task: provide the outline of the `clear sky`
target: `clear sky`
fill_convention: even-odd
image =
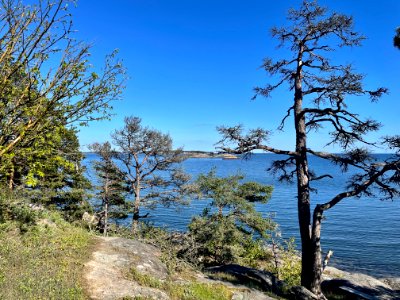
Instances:
[[[269,34],[270,27],[285,25],[287,10],[291,7],[299,7],[300,0],[275,1],[263,0],[156,0],[80,0],[72,12],[78,39],[93,43],[92,64],[100,67],[105,55],[117,47],[120,51],[119,55],[128,71],[129,78],[121,101],[114,103],[115,116],[112,121],[101,121],[80,130],[81,149],[86,150],[86,145],[96,141],[108,141],[110,132],[123,126],[123,118],[130,115],[142,117],[144,124],[170,134],[176,146],[182,146],[187,150],[212,150],[219,138],[215,126],[243,123],[247,128],[262,127],[268,129],[276,129],[290,104],[293,95],[284,89],[270,98],[251,101],[253,87],[265,85],[269,79],[259,67],[265,57],[280,58],[283,52]],[[379,120],[385,125],[379,134],[370,137],[399,134],[400,102],[400,50],[395,49],[392,44],[395,28],[400,26],[400,0],[320,0],[320,4],[333,10],[354,16],[356,29],[368,38],[361,47],[335,54],[342,63],[352,62],[358,71],[367,75],[366,87],[372,88],[382,86],[388,87],[391,92],[378,103],[372,104],[365,98],[353,99],[352,108],[361,115]],[[290,120],[285,132],[275,132],[270,143],[277,148],[294,148],[294,140]],[[321,134],[310,138],[308,145],[320,150],[336,150],[331,148],[323,148],[326,135]]]

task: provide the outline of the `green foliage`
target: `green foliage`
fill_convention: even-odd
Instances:
[[[28,144],[22,143],[15,147],[12,153],[6,154],[0,157],[0,179],[4,185],[7,184],[9,189],[18,190],[30,198],[32,202],[36,202],[48,205],[52,205],[63,210],[67,218],[73,219],[81,215],[76,216],[78,210],[80,205],[84,204],[86,189],[90,187],[90,182],[85,178],[84,174],[85,168],[80,164],[83,156],[79,149],[79,143],[76,130],[67,128],[58,124],[54,124],[48,127],[52,132],[39,136]]]
[[[99,180],[99,185],[96,187],[97,191],[97,196],[101,201],[100,210],[104,217],[104,226],[103,230],[105,235],[107,234],[107,230],[109,219],[122,219],[127,217],[128,204],[125,200],[125,196],[128,190],[125,180],[125,175],[116,164],[113,159],[117,153],[112,148],[109,142],[106,142],[102,144],[96,143],[89,145],[89,149],[99,156],[100,160],[94,161],[94,169]]]
[[[279,280],[283,280],[288,286],[295,286],[300,285],[301,278],[301,261],[299,257],[299,254],[296,249],[294,238],[291,238],[287,240],[274,240],[272,245],[272,249],[275,261],[271,271],[276,275]]]
[[[240,183],[243,177],[238,175],[221,178],[217,177],[214,169],[206,175],[200,175],[196,182],[203,196],[211,198],[210,206],[206,208],[201,216],[194,217],[189,226],[189,231],[196,244],[196,257],[201,257],[204,264],[217,264],[237,262],[243,261],[247,263],[254,263],[254,259],[265,257],[261,240],[269,237],[269,231],[274,230],[275,226],[274,222],[269,218],[264,218],[260,213],[255,210],[254,203],[256,201],[264,203],[270,198],[272,191],[272,187],[259,184],[254,182]]]
[[[106,57],[104,68],[97,74],[89,60],[90,46],[75,40],[73,33],[71,15],[68,9],[69,0],[37,1],[27,4],[22,1],[11,0],[0,2],[0,13],[1,27],[6,30],[0,31],[0,77],[2,84],[0,89],[0,181],[11,189],[20,189],[26,191],[31,200],[54,206],[63,210],[67,218],[72,219],[79,216],[76,211],[85,201],[85,190],[90,186],[84,175],[84,170],[81,165],[82,154],[79,150],[79,145],[74,124],[84,125],[91,121],[110,117],[110,101],[117,99],[122,89],[124,69],[120,63],[115,61],[116,52]]]
[[[3,30],[0,34],[1,45],[0,74],[2,85],[0,89],[0,96],[2,100],[0,106],[0,157],[8,153],[21,143],[28,143],[49,132],[48,128],[52,123],[61,124],[65,126],[75,123],[84,125],[91,121],[110,117],[110,102],[120,95],[125,70],[120,63],[115,61],[115,52],[106,57],[103,69],[97,74],[89,60],[90,45],[79,42],[75,39],[71,16],[68,4],[74,2],[69,0],[43,1],[36,1],[26,4],[21,1],[12,0],[0,2],[0,18]]]
[[[42,217],[42,210],[38,209],[30,204],[28,200],[22,198],[17,194],[6,190],[0,192],[0,224],[5,222],[12,221],[17,226],[21,232],[25,232],[30,226],[34,225],[39,218]]]

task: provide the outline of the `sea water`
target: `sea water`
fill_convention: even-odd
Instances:
[[[364,273],[379,277],[400,276],[400,199],[382,201],[376,198],[361,197],[345,199],[324,214],[325,218],[322,224],[322,245],[323,251],[333,250],[334,254],[329,264],[345,270]],[[273,160],[282,159],[280,155],[268,154],[254,154],[247,159],[227,160],[215,158],[189,158],[183,164],[184,169],[195,178],[200,174],[209,172],[212,168],[216,168],[217,176],[227,176],[240,173],[245,176],[245,181],[256,181],[263,184],[273,185],[274,189],[272,197],[267,204],[257,204],[256,209],[265,215],[273,214],[275,221],[279,224],[284,237],[295,237],[298,246],[300,243],[298,229],[296,188],[295,184],[280,183],[268,170]],[[339,168],[319,158],[311,157],[309,161],[311,169],[318,175],[328,174],[333,175],[333,179],[325,178],[313,183],[318,192],[312,194],[312,205],[329,201],[335,194],[345,191],[347,178],[355,171],[350,170],[349,174],[342,174]],[[179,209],[159,207],[150,211],[143,209],[143,213],[150,212],[147,220],[158,226],[162,226],[172,230],[185,231],[192,217],[200,214],[209,202],[205,200],[193,200],[190,205]],[[88,154],[84,162],[88,169],[89,178],[93,179],[90,161],[94,159],[96,155]],[[386,155],[378,155],[378,159],[385,159]]]

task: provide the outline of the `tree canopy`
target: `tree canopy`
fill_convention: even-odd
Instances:
[[[10,151],[23,140],[33,138],[47,130],[49,123],[58,122],[63,125],[76,124],[84,125],[91,121],[110,117],[110,102],[118,97],[121,91],[125,71],[120,62],[116,61],[116,52],[107,56],[102,70],[95,69],[89,62],[91,45],[76,40],[73,35],[72,17],[68,10],[68,5],[74,1],[62,0],[53,1],[45,0],[29,5],[18,1],[11,0],[0,2],[0,75],[0,157]]]
[[[17,0],[0,1],[0,173],[0,180],[11,189],[29,191],[31,200],[53,205],[66,211],[73,210],[83,203],[85,191],[90,184],[84,175],[84,168],[81,164],[82,157],[77,136],[78,126],[85,125],[92,121],[109,118],[111,114],[111,102],[119,98],[125,78],[125,69],[117,59],[116,50],[106,57],[103,67],[90,64],[92,45],[79,41],[75,37],[69,5],[73,5],[75,1],[63,0],[39,0],[28,4]]]

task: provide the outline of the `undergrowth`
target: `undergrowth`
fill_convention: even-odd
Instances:
[[[86,299],[81,282],[81,275],[83,264],[88,259],[91,238],[89,234],[82,229],[74,227],[63,220],[58,213],[45,211],[35,212],[22,207],[18,209],[15,218],[8,220],[3,219],[0,225],[0,299]]]
[[[162,290],[167,293],[172,300],[230,300],[232,296],[232,291],[225,286],[220,284],[211,284],[195,282],[179,283],[168,280],[163,281],[155,278],[146,274],[139,273],[135,268],[132,268],[128,274],[128,278],[137,282],[143,286],[154,288]]]

